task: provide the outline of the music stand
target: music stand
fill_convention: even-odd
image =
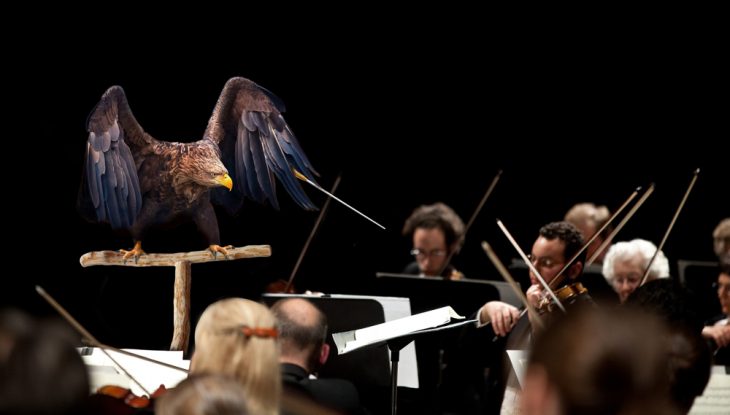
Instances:
[[[415,275],[386,273],[378,272],[376,276],[375,292],[381,295],[403,296],[410,298],[412,312],[414,314],[450,305],[459,314],[469,317],[487,302],[500,299],[499,289],[485,280],[447,280],[440,278],[423,277]],[[454,368],[466,368],[466,360],[470,360],[473,356],[462,353],[462,337],[473,330],[464,328],[466,330],[454,330],[428,336],[419,337],[415,342],[418,362],[419,391],[407,391],[414,396],[408,403],[401,399],[401,404],[409,403],[421,408],[440,404],[437,398],[445,386],[457,385],[460,373],[453,372]],[[443,384],[447,371],[449,375],[448,385]]]
[[[377,287],[381,294],[410,298],[412,311],[414,314],[449,305],[462,315],[470,315],[476,311],[488,301],[497,300],[501,298],[499,289],[490,281],[470,279],[453,280],[431,277],[423,277],[415,275],[379,272],[375,274],[378,281]]]
[[[413,332],[392,337],[370,344],[363,346],[356,350],[366,350],[386,343],[390,351],[391,371],[391,377],[390,381],[391,389],[391,415],[397,415],[397,402],[398,398],[397,389],[398,370],[400,357],[400,350],[409,344],[417,338],[425,335],[429,333],[433,333],[440,332],[467,325],[476,323],[477,319],[471,319],[448,324],[432,328],[424,329]],[[345,354],[350,353],[346,350]]]

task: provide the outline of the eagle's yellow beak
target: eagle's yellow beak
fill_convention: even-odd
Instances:
[[[216,180],[220,185],[225,187],[230,191],[232,190],[233,184],[231,177],[227,174],[223,174],[223,175],[218,176],[217,175]]]

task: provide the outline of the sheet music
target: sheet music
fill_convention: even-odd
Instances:
[[[452,318],[457,319],[463,319],[465,317],[458,315],[451,307],[447,306],[436,309],[365,328],[357,330],[340,333],[335,333],[332,335],[337,347],[339,354],[344,354],[360,348],[369,345],[425,329],[436,327],[450,322]]]
[[[332,298],[372,299],[376,300],[383,306],[385,321],[390,321],[411,315],[410,301],[408,298],[398,297],[374,296],[364,296],[337,294],[332,294]],[[400,360],[397,383],[399,387],[419,388],[418,370],[415,344],[411,343],[402,349],[400,353]],[[388,350],[389,355],[391,350]]]
[[[723,373],[718,373],[714,369],[707,386],[702,396],[697,397],[689,413],[691,415],[700,415],[721,414],[725,415],[730,413],[730,375]]]
[[[148,391],[153,392],[162,384],[167,388],[171,388],[187,377],[187,373],[142,360],[134,357],[112,351],[108,351],[117,362],[145,387]],[[101,386],[111,384],[130,388],[136,395],[147,395],[137,384],[129,380],[111,361],[99,348],[92,348],[90,354],[82,356],[90,374],[90,385],[93,392]],[[183,360],[183,351],[169,351],[126,349],[123,350],[176,366],[187,370],[190,364],[190,360]]]

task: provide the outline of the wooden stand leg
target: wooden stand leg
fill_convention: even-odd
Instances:
[[[191,262],[187,261],[177,261],[175,265],[174,298],[174,313],[173,317],[174,325],[173,338],[170,346],[170,350],[182,350],[186,355],[188,350],[190,326],[190,306],[191,284]]]

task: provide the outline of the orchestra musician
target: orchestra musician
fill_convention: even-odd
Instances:
[[[673,403],[667,393],[671,379],[667,374],[666,326],[656,317],[633,310],[619,309],[607,311],[595,308],[579,313],[569,313],[555,321],[553,325],[537,338],[530,356],[523,384],[522,398],[520,403],[521,413],[528,415],[589,414],[635,414],[668,415],[682,413]]]
[[[520,318],[520,310],[509,304],[499,301],[490,301],[482,306],[477,313],[479,328],[491,322],[492,332],[501,337],[507,337],[501,343],[501,348],[487,381],[488,386],[492,391],[488,407],[498,414],[500,406],[506,412],[516,410],[519,387],[509,362],[502,358],[506,356],[503,350],[529,349],[533,330],[528,318]],[[539,235],[532,247],[529,259],[545,281],[549,284],[560,278],[559,273],[566,265],[568,261],[580,251],[584,244],[580,231],[567,221],[548,223],[539,230]],[[526,293],[527,300],[537,309],[545,295],[545,290],[531,270],[530,278],[531,284]],[[565,283],[575,283],[582,273],[585,259],[584,251],[563,271]],[[592,300],[585,292],[566,305],[592,304]]]
[[[720,221],[713,231],[713,249],[718,258],[719,262],[722,264],[730,265],[730,217]]]
[[[711,352],[701,334],[703,324],[697,306],[697,301],[693,293],[676,280],[671,278],[663,278],[650,281],[633,291],[623,306],[635,313],[649,313],[658,317],[666,323],[667,332],[660,341],[667,349],[668,355],[665,359],[667,364],[667,377],[669,381],[669,398],[684,414],[689,412],[697,396],[701,396],[709,380],[712,362]],[[648,338],[648,334],[642,334],[642,338]]]
[[[649,264],[658,248],[652,242],[641,239],[635,239],[628,242],[619,242],[612,245],[605,256],[603,266],[603,275],[619,296],[620,302],[624,303],[632,292],[639,286],[645,271],[649,267],[647,281],[662,278],[669,278],[669,262],[663,252],[659,251],[654,261]]]
[[[248,399],[246,391],[240,383],[231,378],[220,375],[194,375],[187,378],[161,397],[155,404],[155,415],[248,415],[253,413],[248,410]]]
[[[577,203],[566,214],[564,220],[576,226],[582,234],[586,241],[594,235],[611,217],[610,212],[606,206],[597,206],[592,203]],[[590,258],[606,239],[613,229],[611,226],[607,226],[601,233],[588,247],[586,251],[586,257]],[[602,264],[606,253],[604,251],[597,255],[594,263],[598,265]]]
[[[191,359],[190,374],[217,374],[233,377],[242,385],[247,393],[248,408],[250,413],[266,415],[278,415],[281,396],[282,382],[279,367],[279,350],[275,318],[268,308],[259,303],[244,298],[228,298],[209,305],[201,316],[195,331],[195,351]]]
[[[717,316],[705,325],[702,330],[703,337],[714,342],[716,347],[716,351],[714,357],[714,364],[720,365],[730,366],[730,264],[725,264],[721,267],[716,284],[718,297],[720,301],[722,311],[721,315]]]
[[[39,321],[18,310],[9,309],[0,311],[0,414],[50,414],[67,415],[84,413],[89,390],[89,378],[83,361],[76,349],[75,337],[68,327],[55,321]]]
[[[301,298],[286,298],[276,302],[271,309],[277,320],[281,350],[280,356],[284,393],[308,399],[344,414],[361,414],[359,394],[354,384],[344,379],[328,378],[319,378],[318,373],[329,357],[330,349],[326,341],[328,327],[326,315],[308,300]]]
[[[464,277],[453,265],[447,262],[463,247],[465,227],[461,218],[446,204],[439,202],[429,205],[422,205],[415,209],[405,222],[402,232],[404,236],[411,238],[413,243],[411,253],[414,257],[415,261],[407,265],[402,273],[409,274],[414,274],[431,277],[440,276],[447,279],[460,279]]]

